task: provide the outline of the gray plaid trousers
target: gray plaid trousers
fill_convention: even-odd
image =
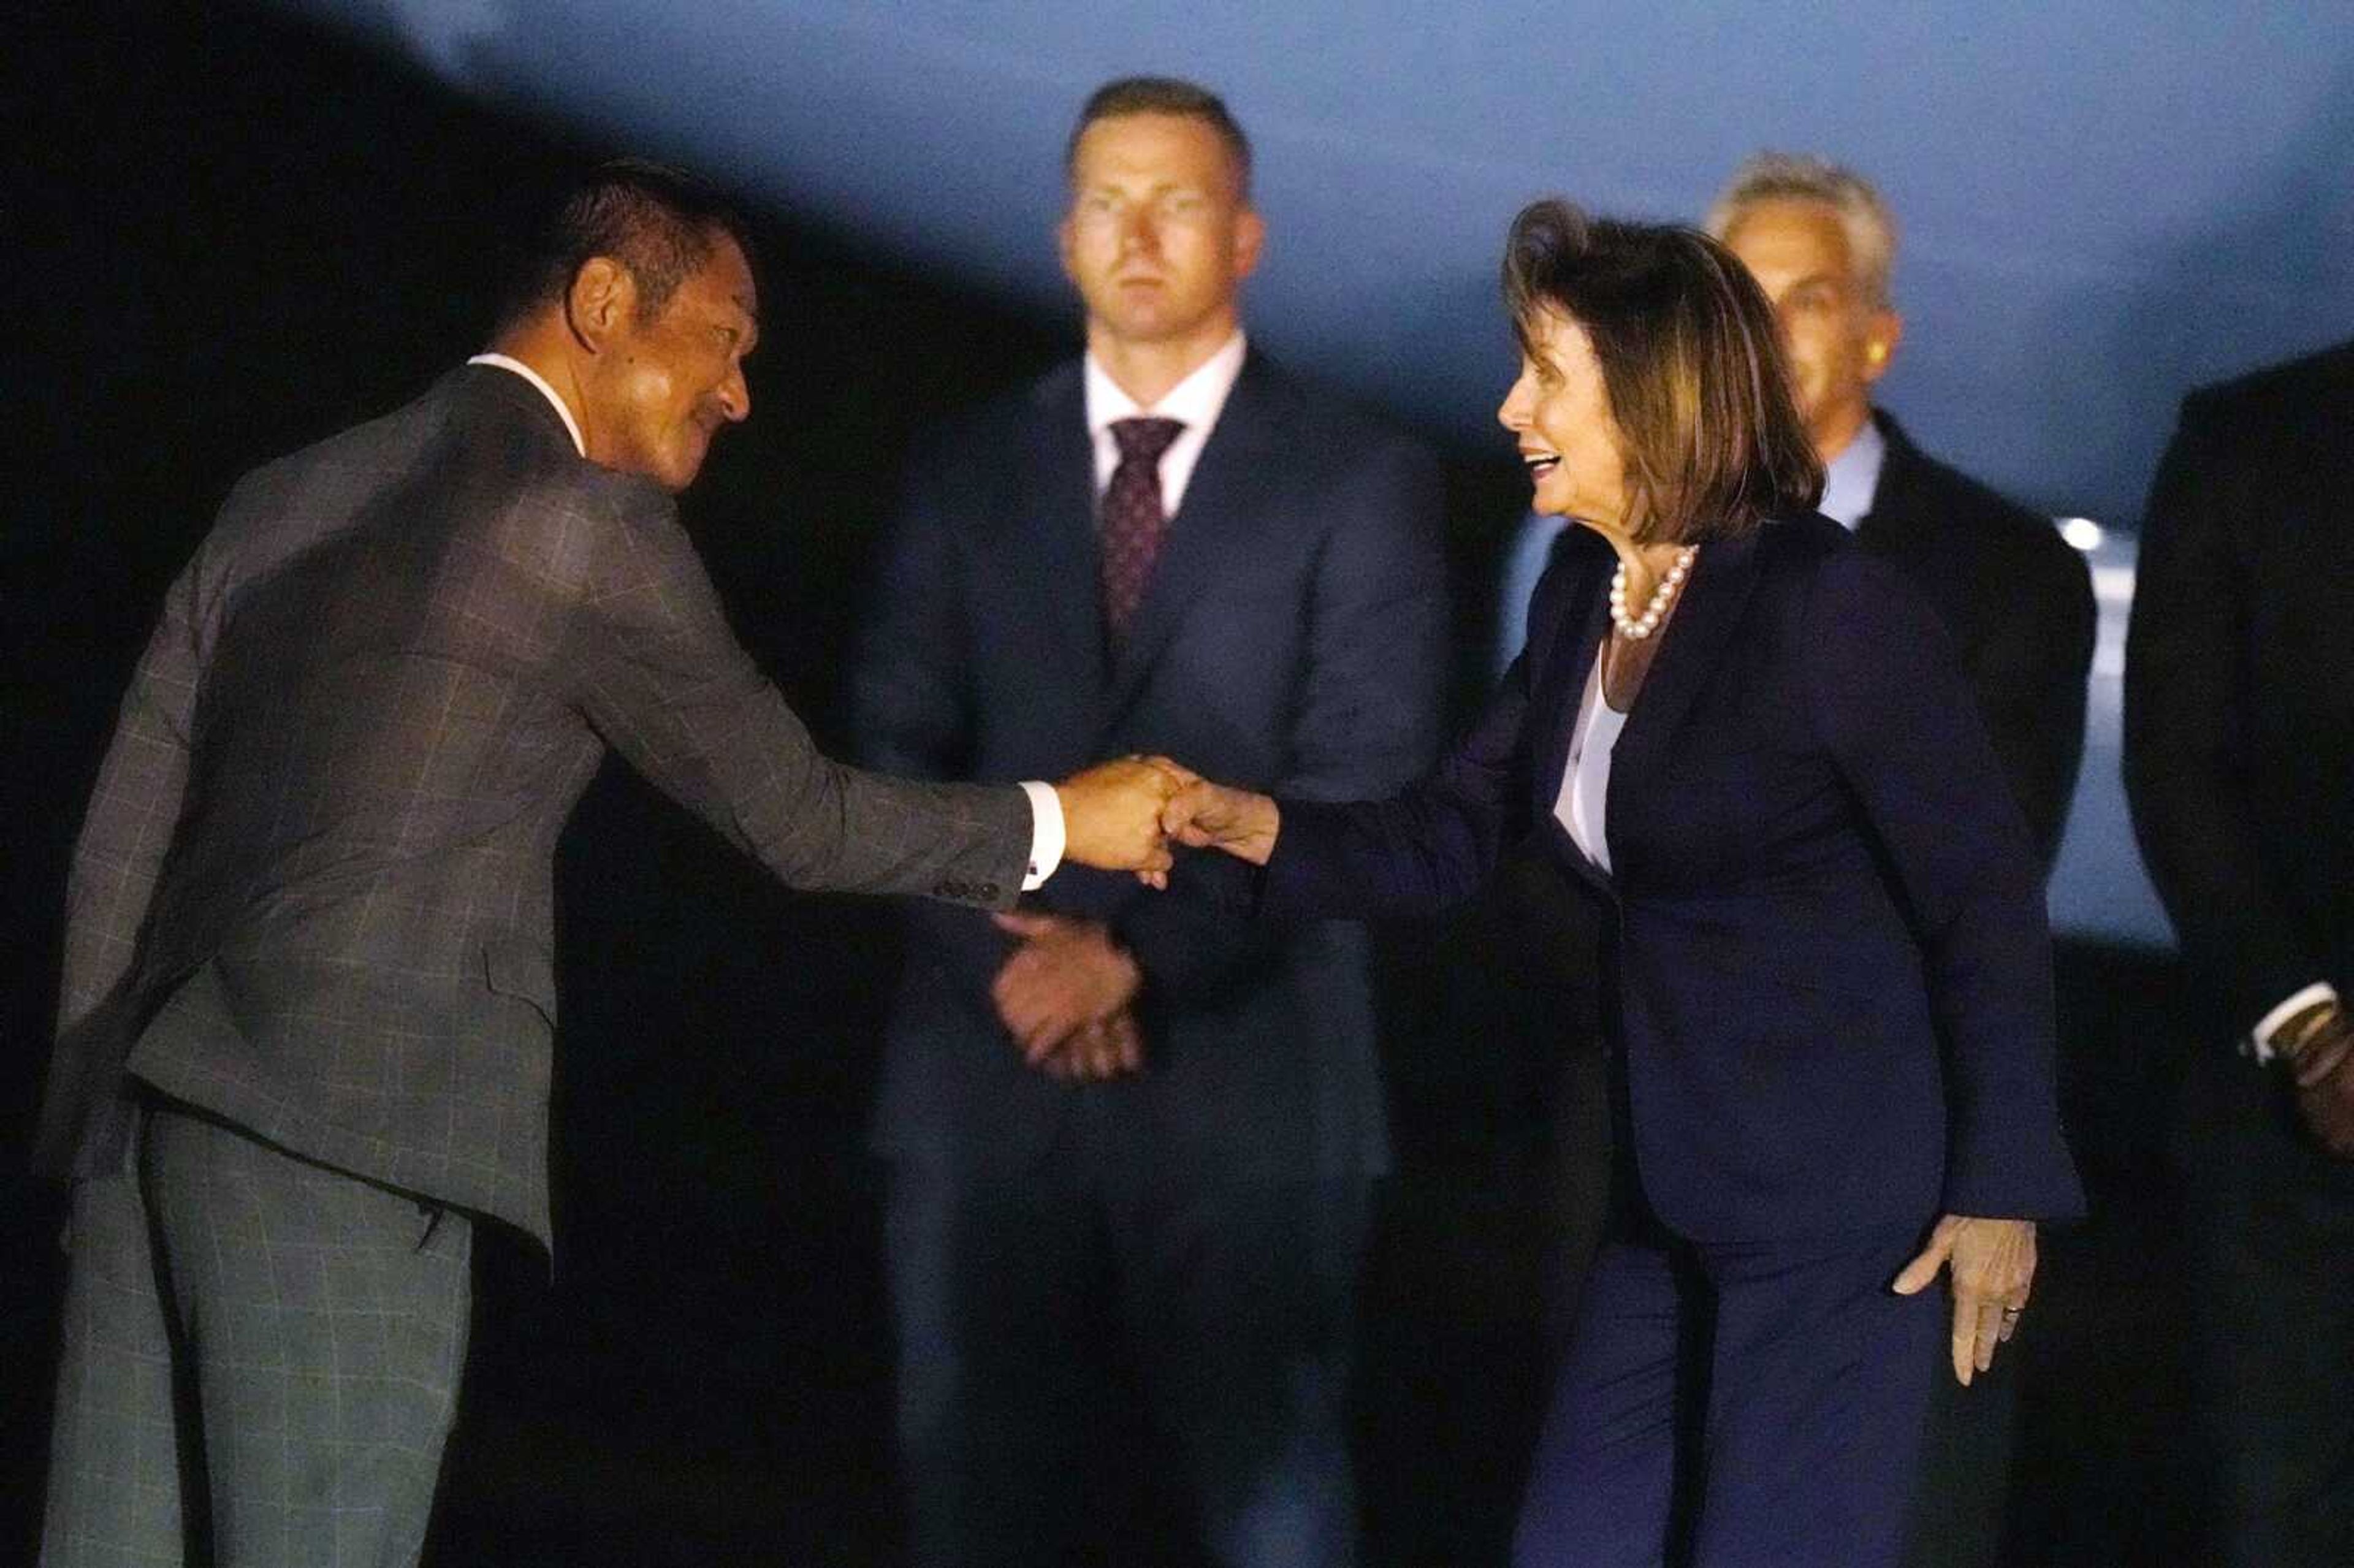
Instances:
[[[110,1568],[205,1561],[228,1568],[399,1568],[419,1562],[463,1362],[471,1302],[471,1224],[465,1218],[302,1161],[200,1117],[163,1109],[147,1114],[127,1168],[77,1186],[42,1568]]]

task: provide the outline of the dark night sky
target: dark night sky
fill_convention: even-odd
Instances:
[[[1096,81],[1145,69],[1214,83],[1257,140],[1270,249],[1255,288],[1262,341],[1297,366],[1466,442],[1498,440],[1489,417],[1511,372],[1492,280],[1508,217],[1530,196],[1558,190],[1605,211],[1694,220],[1736,161],[1763,145],[1821,153],[1854,164],[1884,187],[1904,234],[1895,285],[1911,326],[1883,395],[1931,447],[2044,511],[2131,524],[2177,398],[2188,386],[2333,341],[2354,329],[2354,192],[2344,154],[2354,134],[2354,32],[2339,6],[2155,5],[2143,0],[1915,0],[1903,5],[1718,0],[1133,0],[1129,3],[787,0],[667,7],[638,0],[281,0],[287,7],[369,31],[484,98],[535,103],[717,165],[901,264],[941,270],[1048,321],[1067,308],[1044,235],[1060,202],[1052,173],[1072,107]]]

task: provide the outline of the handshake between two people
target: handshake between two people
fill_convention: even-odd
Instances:
[[[1099,869],[1130,871],[1150,886],[1165,889],[1172,860],[1172,845],[1219,849],[1254,864],[1265,864],[1279,830],[1279,810],[1271,797],[1214,784],[1167,758],[1129,756],[1098,764],[1055,786],[1064,816],[1066,858]]]
[[[1143,979],[1140,966],[1102,923],[1069,915],[1023,909],[994,916],[999,928],[1018,940],[991,985],[991,996],[1000,1020],[1030,1067],[1066,1082],[1098,1082],[1135,1074],[1145,1065],[1145,1040],[1134,1007]],[[1150,886],[1165,889],[1174,845],[1216,847],[1262,865],[1272,848],[1278,825],[1276,802],[1265,796],[1215,785],[1165,758],[1129,757],[1097,765],[1055,786],[1064,816],[1066,859],[1099,869],[1131,872]]]

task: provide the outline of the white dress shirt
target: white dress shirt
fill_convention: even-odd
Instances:
[[[1872,507],[1886,452],[1885,440],[1875,422],[1868,418],[1855,437],[1826,466],[1825,487],[1818,510],[1852,532]]]
[[[1100,499],[1119,461],[1119,448],[1110,426],[1119,419],[1141,417],[1174,418],[1185,426],[1157,462],[1163,518],[1176,517],[1195,466],[1243,366],[1247,348],[1246,334],[1239,329],[1215,353],[1149,408],[1140,405],[1119,387],[1091,353],[1086,357],[1084,374],[1086,417],[1095,453],[1095,492]]]
[[[1058,868],[1066,846],[1066,828],[1058,797],[1050,783],[1024,780],[1021,785],[1031,804],[1034,817],[1033,839],[1022,891],[1034,891]],[[505,355],[487,353],[470,357],[467,364],[493,366],[521,376],[545,397],[561,418],[578,453],[586,458],[585,442],[576,417],[552,386],[528,365]]]
[[[1606,803],[1615,747],[1628,717],[1608,705],[1602,690],[1602,653],[1596,652],[1583,693],[1568,758],[1553,811],[1583,853],[1606,874],[1612,870],[1606,837]]]

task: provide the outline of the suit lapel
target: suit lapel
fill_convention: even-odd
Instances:
[[[1100,550],[1096,519],[1093,449],[1087,427],[1082,379],[1073,367],[1048,376],[1036,389],[1016,504],[1033,523],[1017,546],[1030,558],[1034,588],[1029,601],[1051,623],[1082,679],[1076,689],[1098,693],[1104,684],[1106,656],[1101,611]]]
[[[1914,531],[1920,525],[1919,510],[1914,503],[1912,491],[1919,453],[1893,417],[1875,408],[1872,416],[1883,440],[1883,459],[1869,510],[1857,522],[1853,534],[1861,547],[1882,556],[1902,553]]]
[[[1670,743],[1732,641],[1757,578],[1757,532],[1743,537],[1702,546],[1674,615],[1614,752],[1606,808],[1606,822],[1623,822],[1626,801],[1655,792],[1658,777],[1664,770]],[[1613,863],[1625,863],[1614,844]]]
[[[1181,507],[1171,520],[1124,646],[1111,671],[1110,712],[1117,714],[1133,700],[1194,599],[1215,583],[1252,567],[1254,535],[1281,524],[1273,512],[1282,473],[1289,399],[1279,379],[1255,351],[1246,362],[1191,476]]]

